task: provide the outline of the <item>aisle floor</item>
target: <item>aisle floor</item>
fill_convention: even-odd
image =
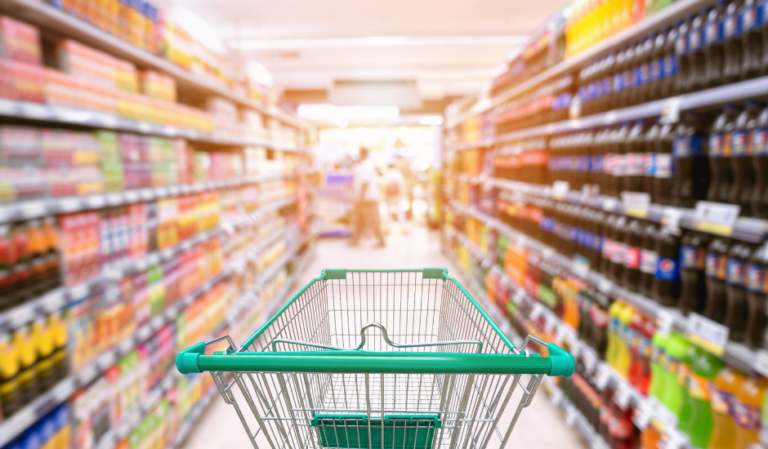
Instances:
[[[416,228],[408,235],[397,234],[389,235],[386,248],[374,248],[374,239],[362,240],[359,247],[349,248],[346,240],[320,240],[316,250],[316,256],[303,276],[300,283],[294,286],[295,291],[319,275],[322,268],[370,268],[375,269],[400,268],[447,267],[451,274],[460,279],[457,270],[440,251],[439,234],[422,228]],[[513,433],[513,440],[509,447],[530,447],[540,449],[581,449],[585,447],[578,433],[565,425],[563,416],[550,402],[541,388],[532,404],[522,414]],[[252,447],[233,408],[228,406],[217,394],[184,444],[184,449],[244,449]]]

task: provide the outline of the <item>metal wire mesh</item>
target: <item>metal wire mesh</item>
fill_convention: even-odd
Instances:
[[[254,447],[291,448],[347,447],[366,448],[411,448],[415,447],[484,448],[494,439],[493,447],[504,447],[522,409],[529,404],[541,379],[540,375],[525,375],[527,381],[521,382],[522,375],[308,373],[287,373],[213,372],[214,379],[226,401],[234,405]],[[518,350],[508,347],[479,310],[453,281],[423,278],[421,271],[389,272],[347,272],[346,279],[316,281],[272,322],[252,344],[236,349],[241,352],[328,351],[320,346],[355,349],[364,341],[363,351],[510,354]],[[518,384],[523,393],[514,414],[502,414]],[[361,338],[361,328],[376,322],[387,331],[372,326]],[[413,345],[418,347],[401,348],[387,344],[386,337],[397,345]],[[331,415],[340,419],[315,419]],[[424,419],[408,420],[401,415]]]

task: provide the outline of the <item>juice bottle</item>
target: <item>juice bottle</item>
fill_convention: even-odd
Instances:
[[[53,346],[53,352],[51,356],[52,360],[52,366],[55,378],[60,379],[65,378],[68,372],[67,351],[68,336],[66,320],[62,318],[61,313],[57,312],[50,316],[49,321],[49,325]]]
[[[637,389],[643,396],[647,396],[649,392],[651,379],[651,357],[652,345],[651,341],[656,329],[652,320],[646,319],[640,331],[638,354],[639,358],[639,369]]]
[[[678,413],[678,429],[687,435],[690,433],[690,421],[692,410],[692,400],[688,388],[689,378],[691,374],[691,367],[694,361],[699,355],[700,349],[691,343],[686,351],[678,366],[677,382],[680,388],[682,398],[680,408]]]
[[[684,337],[676,333],[672,333],[666,348],[666,364],[665,368],[666,378],[664,389],[664,395],[661,401],[668,409],[679,416],[683,398],[683,387],[679,385],[678,377],[681,373],[680,368],[681,362],[691,345]]]
[[[760,438],[761,422],[761,412],[768,383],[768,379],[758,375],[755,375],[743,382],[736,395],[734,403],[734,420],[736,424],[735,432],[736,438],[736,443],[735,447],[739,449],[749,449],[750,446],[759,442]]]
[[[712,385],[713,381],[724,365],[723,361],[705,351],[700,351],[692,366],[689,378],[689,394],[691,398],[691,415],[688,427],[690,441],[693,447],[701,449],[708,447],[713,431],[714,418],[711,407]]]
[[[622,377],[627,378],[630,364],[630,351],[631,339],[634,332],[630,328],[630,324],[637,313],[633,306],[626,306],[619,317],[620,324],[618,332],[616,360],[616,369]]]
[[[624,304],[620,301],[614,301],[609,308],[609,322],[607,336],[608,341],[605,358],[611,367],[616,368],[616,358],[618,343],[618,330],[620,323],[619,316],[624,308]]]
[[[709,449],[726,449],[732,447],[733,437],[736,433],[736,426],[734,422],[734,399],[739,389],[746,379],[745,376],[733,368],[727,366],[720,371],[715,379],[711,403],[714,421],[713,432],[711,440],[709,445]]]
[[[657,330],[653,336],[651,344],[651,376],[649,392],[652,396],[661,401],[665,394],[666,378],[665,372],[666,356],[665,352],[669,339],[669,334]]]
[[[640,356],[639,351],[640,347],[641,331],[646,320],[642,315],[636,314],[629,326],[631,338],[628,338],[630,361],[627,379],[631,385],[637,388],[640,380],[641,374]]]
[[[36,372],[41,391],[47,390],[54,386],[56,380],[52,357],[53,349],[53,337],[50,328],[43,317],[36,319],[32,327],[33,336],[35,343],[37,354]]]
[[[37,360],[37,352],[32,333],[28,326],[24,326],[14,331],[14,342],[17,352],[19,367],[19,388],[23,404],[28,403],[38,395],[38,382],[35,364]]]
[[[18,375],[19,369],[18,358],[15,345],[8,334],[2,334],[0,337],[0,404],[2,407],[2,413],[5,418],[16,412],[22,406],[18,381]]]
[[[657,431],[653,425],[649,425],[641,432],[641,449],[658,449],[661,438],[661,434]]]

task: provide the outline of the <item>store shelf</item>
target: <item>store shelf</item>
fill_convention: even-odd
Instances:
[[[472,208],[460,205],[454,202],[450,205],[462,213],[467,214],[482,222],[521,245],[540,253],[542,257],[554,265],[588,282],[600,292],[610,297],[619,298],[635,306],[646,314],[657,318],[662,322],[681,332],[685,332],[688,328],[688,320],[679,311],[662,306],[651,299],[617,285],[600,274],[583,267],[540,242],[514,230],[507,225]],[[724,354],[720,357],[730,365],[746,372],[753,372],[768,375],[766,364],[768,360],[768,352],[763,350],[754,351],[738,343],[728,342],[724,348]]]
[[[679,20],[683,20],[688,15],[697,13],[702,6],[710,3],[703,0],[682,0],[644,19],[640,22],[614,35],[603,40],[584,51],[506,90],[492,99],[478,102],[470,111],[460,115],[446,124],[448,128],[452,128],[477,115],[496,107],[514,97],[536,87],[542,83],[572,70],[576,70],[602,54],[622,44],[674,23]]]
[[[276,108],[269,107],[255,101],[221,83],[196,74],[177,66],[166,60],[119,39],[43,2],[35,0],[4,0],[0,7],[2,11],[12,13],[14,17],[47,31],[55,32],[57,35],[69,37],[89,46],[102,50],[114,56],[134,63],[141,68],[151,68],[174,78],[179,88],[207,95],[217,95],[228,99],[242,106],[250,108],[277,119],[284,123],[303,130],[309,129],[306,125]]]
[[[448,148],[458,151],[481,147],[488,147],[530,137],[544,136],[587,129],[641,119],[659,116],[672,110],[683,111],[720,105],[731,102],[738,102],[768,95],[768,76],[730,84],[723,86],[651,102],[598,114],[591,115],[575,119],[551,123],[482,139],[474,142],[467,142],[447,145]]]
[[[571,190],[563,197],[558,197],[557,199],[573,204],[595,208],[611,213],[640,218],[659,223],[666,217],[673,214],[679,217],[679,226],[683,228],[712,233],[711,229],[700,229],[695,226],[694,219],[694,210],[655,204],[651,204],[647,210],[641,211],[626,208],[623,202],[618,198],[599,195],[587,196],[581,191]],[[719,234],[729,237],[754,243],[761,243],[768,235],[768,220],[745,217],[739,217],[730,231]],[[493,178],[488,181],[492,186],[512,192],[530,194],[553,198],[553,187],[512,181],[497,178]]]
[[[610,449],[604,440],[588,421],[586,417],[573,405],[551,378],[545,377],[542,384],[550,395],[550,399],[553,404],[565,412],[565,424],[575,427],[587,444],[590,449]]]
[[[0,331],[5,331],[25,325],[41,315],[46,315],[65,308],[70,304],[89,296],[92,290],[107,283],[116,283],[126,276],[131,275],[144,271],[149,267],[176,257],[180,253],[194,246],[222,233],[223,227],[219,227],[191,238],[172,247],[157,251],[138,258],[127,257],[115,263],[104,265],[100,274],[89,280],[71,287],[61,287],[45,294],[38,298],[4,312],[0,313]],[[266,203],[248,216],[249,223],[254,224],[263,217],[296,202],[295,197]]]
[[[218,396],[218,390],[212,385],[200,401],[193,406],[187,417],[181,425],[175,440],[172,444],[168,446],[168,449],[177,449],[181,448],[186,439],[205,410],[213,399]]]
[[[106,129],[124,132],[130,132],[172,138],[182,138],[195,142],[220,145],[235,146],[261,146],[283,151],[307,151],[304,146],[277,143],[265,138],[242,138],[226,136],[196,130],[127,119],[117,116],[88,110],[5,99],[0,98],[0,117],[4,117],[27,120],[36,122],[55,123],[63,125],[73,125],[101,129]]]
[[[5,204],[0,204],[0,224],[15,221],[28,220],[46,216],[90,210],[148,201],[206,191],[230,188],[257,183],[294,177],[295,174],[280,173],[274,174],[251,175],[232,180],[222,181],[213,181],[129,190],[118,192],[57,198],[48,198],[37,200],[21,201]]]

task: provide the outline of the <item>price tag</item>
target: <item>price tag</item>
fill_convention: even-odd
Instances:
[[[695,313],[691,313],[688,318],[686,336],[691,342],[715,355],[720,356],[724,353],[725,347],[728,341],[729,333],[728,327],[711,320]]]
[[[613,288],[613,284],[610,280],[603,278],[601,278],[598,283],[598,289],[603,293],[609,296]]]
[[[139,192],[135,190],[129,190],[124,192],[124,196],[127,203],[134,203],[139,201],[140,197]]]
[[[663,108],[661,113],[661,117],[660,121],[664,124],[669,124],[676,123],[680,118],[680,113],[682,101],[682,97],[674,97],[667,100]]]
[[[38,104],[30,103],[20,103],[19,105],[21,110],[21,114],[29,118],[41,120],[49,118],[49,111],[47,107]]]
[[[28,406],[23,408],[11,417],[3,422],[5,428],[12,429],[18,431],[17,429],[26,429],[36,422],[39,417],[33,407]]]
[[[159,330],[165,323],[164,317],[162,315],[158,315],[153,318],[150,322],[150,324],[154,330],[155,331]]]
[[[561,200],[565,199],[569,191],[569,183],[565,181],[557,181],[553,183],[552,192],[552,197],[556,199]]]
[[[626,383],[622,382],[617,385],[616,391],[615,389],[614,393],[613,400],[621,409],[626,409],[630,402],[632,398],[632,392],[631,388]]]
[[[574,425],[578,415],[574,408],[573,407],[569,407],[566,411],[565,418],[565,424],[570,427]]]
[[[673,329],[676,318],[674,314],[666,310],[661,309],[656,312],[657,319],[658,331],[663,335],[669,336]]]
[[[75,386],[74,379],[69,378],[64,381],[60,382],[54,389],[52,393],[55,402],[59,403],[64,401],[70,397],[75,390]]]
[[[98,209],[104,207],[106,200],[104,195],[92,195],[87,198],[86,201],[89,208],[94,209]]]
[[[633,421],[637,427],[641,430],[645,429],[648,426],[653,415],[653,410],[648,401],[643,401],[645,402],[640,403],[638,407],[633,410]]]
[[[29,201],[22,204],[21,208],[21,212],[24,218],[33,218],[41,216],[45,214],[47,209],[45,201],[39,200],[37,201]]]
[[[578,276],[582,278],[586,278],[589,273],[589,259],[580,255],[576,255],[572,262],[571,267],[572,271]]]
[[[672,231],[675,233],[679,233],[680,229],[680,220],[682,216],[682,212],[680,209],[672,208],[665,208],[661,224],[663,227]]]
[[[169,187],[169,194],[172,196],[178,196],[180,192],[180,190],[179,186],[175,185]]]
[[[154,197],[154,190],[150,188],[145,188],[140,191],[140,195],[142,200],[145,201],[150,201],[155,198]]]
[[[557,324],[557,320],[552,317],[547,315],[545,320],[544,327],[544,332],[549,333],[553,331],[558,323]]]
[[[146,340],[151,336],[152,332],[150,325],[144,325],[138,330],[137,335],[138,341],[142,342]]]
[[[622,200],[624,208],[626,214],[629,215],[641,218],[646,218],[648,214],[648,210],[650,205],[650,195],[642,192],[621,192]]]
[[[583,352],[582,357],[585,367],[588,372],[593,372],[596,366],[598,361],[594,354],[591,350],[585,349]]]
[[[123,355],[127,354],[134,348],[135,344],[132,336],[124,340],[118,347],[118,351]]]
[[[617,119],[617,113],[614,111],[609,111],[609,112],[605,114],[603,119],[603,123],[607,125],[610,125],[615,123]]]
[[[68,293],[70,298],[77,300],[85,298],[89,295],[89,286],[86,284],[80,284],[69,288]]]
[[[21,307],[14,309],[9,315],[9,320],[11,327],[16,328],[24,325],[32,320],[35,316],[35,310],[34,303],[29,303]]]
[[[115,352],[110,350],[99,358],[98,363],[102,370],[106,370],[114,364],[116,360],[116,356]]]
[[[562,391],[559,388],[553,387],[551,393],[551,401],[555,406],[559,406],[562,401],[563,395]]]
[[[696,205],[693,221],[694,228],[703,231],[728,236],[732,234],[734,226],[740,212],[740,206],[731,204],[727,204],[704,201],[699,201]]]
[[[616,199],[611,197],[610,197],[603,199],[603,203],[602,206],[603,210],[610,212],[614,211],[618,203]]]
[[[87,385],[90,381],[94,379],[98,373],[98,371],[95,363],[92,363],[86,367],[87,368],[82,369],[79,375],[80,382],[78,382],[82,385]]]
[[[597,388],[601,391],[605,389],[612,378],[611,374],[610,369],[607,365],[603,363],[598,368],[594,375],[594,381]]]
[[[143,133],[150,133],[152,130],[152,125],[146,122],[140,121],[137,124],[137,126],[138,130]]]
[[[42,300],[41,303],[44,309],[48,312],[53,312],[58,310],[62,308],[65,303],[64,296],[62,290],[54,290],[46,295]]]
[[[114,116],[106,114],[101,114],[100,116],[100,120],[103,127],[111,129],[118,127],[118,119]]]
[[[120,193],[109,193],[111,194],[107,194],[106,199],[107,203],[112,206],[116,206],[122,204],[123,200],[123,195]]]
[[[10,100],[0,99],[0,115],[13,116],[17,115],[15,102]]]

